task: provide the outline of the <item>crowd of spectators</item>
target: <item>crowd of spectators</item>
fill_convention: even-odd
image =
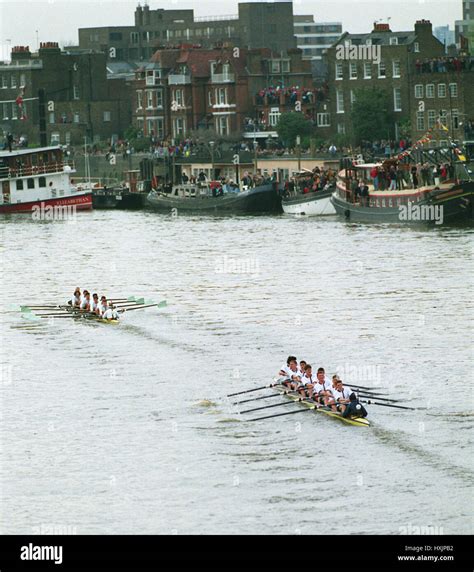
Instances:
[[[303,194],[308,194],[312,192],[325,191],[334,188],[336,181],[336,171],[330,168],[327,169],[316,167],[306,175],[300,175],[286,179],[284,187],[284,196],[290,197],[300,193]]]
[[[433,164],[426,162],[410,166],[402,164],[394,165],[387,165],[383,167],[373,167],[370,172],[370,177],[375,191],[415,189],[420,187],[436,185],[451,179],[454,177],[454,168],[452,164]],[[355,194],[355,188],[358,183],[357,179],[351,179],[349,183],[351,189]]]
[[[466,57],[459,57],[440,57],[421,60],[422,59],[417,59],[415,63],[416,73],[439,73],[469,71],[474,70],[474,58]]]
[[[301,101],[304,104],[311,104],[323,101],[327,94],[327,90],[325,87],[321,88],[301,88],[298,86],[294,86],[286,88],[279,86],[270,86],[260,90],[256,95],[256,105],[272,105],[287,104],[294,105],[297,101]]]

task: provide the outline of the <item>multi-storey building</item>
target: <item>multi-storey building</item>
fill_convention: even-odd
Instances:
[[[327,57],[330,104],[326,114],[321,114],[318,118],[318,126],[325,129],[326,133],[350,134],[352,128],[350,111],[358,90],[376,87],[384,90],[388,93],[395,119],[394,132],[396,137],[401,122],[411,117],[411,110],[414,103],[412,95],[412,80],[417,61],[433,58],[443,57],[445,53],[444,46],[433,36],[431,23],[422,19],[416,23],[413,31],[391,31],[388,24],[375,24],[372,32],[365,34],[353,34],[345,33],[337,43],[328,50]],[[388,134],[381,134],[380,139],[386,139]]]
[[[163,49],[156,52],[150,61],[138,70],[135,84],[134,123],[145,136],[153,136],[159,139],[186,137],[189,132],[199,129],[212,129],[222,136],[241,133],[250,138],[267,138],[275,128],[281,113],[292,110],[302,112],[309,118],[315,118],[320,98],[319,91],[312,87],[312,77],[309,62],[303,61],[301,51],[296,48],[283,53],[277,53],[265,48],[247,50],[194,48],[183,46],[179,49]]]
[[[296,46],[293,30],[293,2],[282,2],[245,2],[238,4],[238,15],[195,18],[193,10],[173,10],[161,9],[151,10],[148,5],[138,6],[135,11],[135,21],[133,26],[123,26],[88,28],[79,29],[79,47],[103,51],[111,61],[147,61],[158,48],[176,46],[184,43],[198,45],[208,48],[218,46],[237,47],[253,49],[267,47],[275,51],[286,50]]]
[[[469,51],[471,55],[473,54],[474,44],[474,22],[473,18],[474,12],[474,0],[462,0],[462,5],[463,19],[455,21],[455,38],[457,47],[461,50]]]
[[[321,61],[328,48],[332,46],[342,35],[342,22],[315,22],[313,15],[294,15],[294,34],[296,38],[297,47],[303,50],[303,59],[317,60]]]
[[[31,141],[39,142],[39,113],[38,96],[40,90],[44,90],[46,103],[46,129],[49,142],[68,144],[83,143],[86,135],[91,142],[120,136],[130,123],[130,92],[124,80],[107,80],[106,55],[89,51],[62,51],[56,42],[41,43],[38,53],[31,53],[28,47],[16,47],[12,49],[11,62],[0,64],[0,125],[3,131],[25,136]]]
[[[449,46],[455,45],[455,31],[450,29],[449,25],[444,25],[446,26],[441,26],[434,28],[434,35],[445,47],[445,51],[447,52]]]

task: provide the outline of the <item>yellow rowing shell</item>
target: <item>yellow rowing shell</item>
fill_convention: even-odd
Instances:
[[[298,401],[301,396],[299,395],[295,395],[285,394],[285,391],[288,391],[288,388],[284,386],[278,386],[274,388],[274,389],[287,398],[300,404],[305,407],[312,409],[314,412],[326,414],[328,416],[339,420],[347,424],[357,426],[368,427],[371,425],[368,419],[360,417],[358,418],[354,418],[343,417],[340,412],[335,412],[329,409],[322,406],[317,408],[314,406],[317,405],[313,402],[303,401]]]

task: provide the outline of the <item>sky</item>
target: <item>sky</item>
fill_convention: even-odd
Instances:
[[[93,2],[85,0],[0,0],[0,60],[8,59],[11,46],[28,44],[33,51],[37,49],[37,41],[57,41],[62,45],[78,44],[77,28],[113,25],[134,25],[134,12],[139,0],[97,0]],[[294,0],[294,14],[315,14],[315,21],[342,21],[344,31],[357,33],[370,31],[375,20],[389,21],[392,30],[412,30],[415,20],[423,18],[431,20],[434,27],[449,24],[453,30],[455,19],[462,19],[462,0]],[[172,9],[194,9],[196,16],[238,14],[238,0],[148,0],[151,9],[163,8]]]

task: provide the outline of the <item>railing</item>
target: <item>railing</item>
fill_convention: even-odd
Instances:
[[[70,163],[61,162],[51,163],[33,166],[27,165],[19,166],[15,168],[11,168],[6,166],[0,168],[0,179],[24,177],[47,174],[61,173],[65,172],[65,167],[70,167],[71,171],[75,170],[74,162],[68,162]]]
[[[213,73],[211,76],[211,82],[214,83],[230,83],[235,82],[235,74],[231,73]]]
[[[168,77],[168,84],[171,85],[182,85],[186,84],[191,83],[191,76],[188,74],[169,74]]]
[[[24,60],[15,60],[8,63],[0,63],[0,70],[10,70],[13,68],[20,68],[24,69],[25,68],[32,67],[40,69],[44,66],[42,60],[30,59],[26,59]]]
[[[210,22],[218,21],[233,20],[238,20],[240,16],[233,14],[235,15],[220,15],[212,16],[200,17],[196,17],[194,18],[194,22],[201,22],[201,23],[209,21]]]

